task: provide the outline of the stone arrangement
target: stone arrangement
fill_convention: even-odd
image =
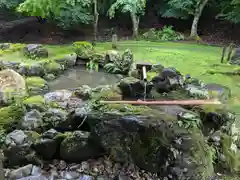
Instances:
[[[85,43],[78,43],[74,45],[78,51],[61,59],[33,64],[18,64],[8,61],[2,60],[0,75],[2,106],[0,110],[0,145],[4,155],[4,170],[6,179],[19,179],[23,180],[32,179],[74,179],[89,180],[116,179],[121,180],[125,179],[148,180],[152,179],[177,180],[187,179],[191,180],[208,179],[218,179],[221,173],[225,172],[240,173],[240,132],[237,125],[238,117],[227,110],[224,105],[213,105],[185,106],[174,105],[170,106],[137,106],[122,104],[100,104],[102,100],[142,99],[145,95],[144,84],[138,78],[131,76],[135,71],[132,51],[126,50],[122,54],[114,50],[101,54],[93,51],[92,47]],[[166,68],[156,63],[152,69],[153,76],[147,84],[147,95],[149,99],[167,100],[190,99],[209,99],[215,91],[221,100],[230,96],[230,90],[226,87],[216,84],[205,84],[194,78],[185,78],[174,68]],[[65,89],[49,92],[47,77],[56,76],[67,67],[72,67],[80,61],[84,62],[93,60],[110,73],[122,74],[123,78],[117,83],[113,85],[101,86],[94,88],[85,85],[72,90]],[[43,57],[48,56],[44,47],[39,45],[27,45],[23,51],[29,55],[29,51],[36,53]],[[14,95],[8,96],[13,88],[23,90],[21,96]],[[84,44],[83,49],[79,50],[80,45]],[[26,82],[21,84],[17,82]]]

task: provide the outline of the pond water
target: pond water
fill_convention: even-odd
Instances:
[[[78,87],[82,85],[87,85],[93,88],[98,86],[101,85],[108,85],[113,84],[119,81],[120,79],[121,78],[116,75],[110,74],[103,72],[100,71],[98,72],[93,71],[91,72],[79,67],[78,67],[71,69],[67,70],[64,74],[60,75],[57,79],[48,82],[50,90],[52,91],[56,90],[65,89],[73,89]]]

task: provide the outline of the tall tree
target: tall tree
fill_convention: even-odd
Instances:
[[[93,0],[93,12],[94,16],[93,27],[93,38],[95,43],[97,40],[98,26],[98,19],[99,15],[98,10],[98,4],[97,0]]]
[[[180,18],[185,19],[190,17],[191,15],[193,18],[190,36],[192,38],[198,37],[198,28],[199,20],[201,16],[203,11],[207,4],[208,4],[209,0],[165,0],[166,3],[164,7],[160,9],[160,13],[161,13],[163,17],[169,17]]]
[[[143,14],[144,15],[146,4],[146,0],[116,0],[116,2],[112,4],[108,12],[109,17],[112,18],[115,16],[117,10],[119,10],[123,13],[129,13],[132,21],[133,29],[133,36],[134,38],[138,37],[138,33],[139,27],[140,18]]]

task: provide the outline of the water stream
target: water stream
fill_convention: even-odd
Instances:
[[[96,71],[91,72],[86,70],[82,68],[77,67],[72,69],[67,70],[64,74],[60,75],[57,79],[48,82],[50,90],[52,91],[56,90],[65,89],[73,89],[78,87],[82,85],[87,85],[94,88],[100,85],[109,85],[114,84],[120,80],[120,79],[121,78],[116,75],[110,74],[103,72],[94,72]]]

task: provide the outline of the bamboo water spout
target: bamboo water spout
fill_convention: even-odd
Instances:
[[[100,103],[105,104],[124,104],[141,105],[207,105],[205,104],[214,105],[218,105],[223,104],[219,101],[217,100],[172,100],[154,101],[147,101],[138,100],[134,101],[100,101]]]

